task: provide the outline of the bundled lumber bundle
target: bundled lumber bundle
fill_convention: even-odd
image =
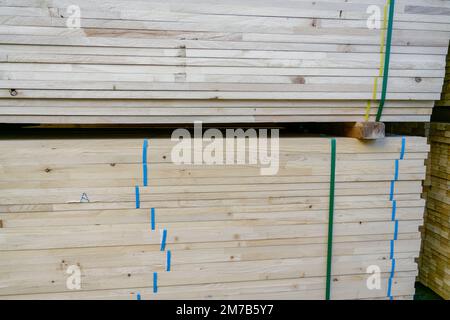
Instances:
[[[431,148],[430,161],[430,167],[431,185],[427,193],[427,203],[423,242],[421,255],[420,272],[420,281],[437,293],[446,299],[450,299],[450,193],[450,168],[449,164],[450,158],[450,123],[432,123],[430,133]]]
[[[368,1],[328,0],[313,1],[299,0],[192,0],[188,2],[177,0],[111,0],[99,1],[77,0],[2,0],[0,5],[0,123],[191,123],[195,120],[212,123],[322,122],[386,121],[429,121],[434,101],[440,99],[445,69],[445,61],[450,35],[450,2],[437,0],[372,0]]]
[[[422,223],[425,201],[420,198],[422,181],[425,175],[424,161],[429,150],[425,137],[393,137],[367,142],[346,138],[304,137],[280,137],[279,142],[279,168],[277,174],[261,175],[262,164],[194,165],[174,164],[174,149],[180,142],[163,137],[149,139],[123,138],[108,139],[17,139],[0,141],[1,182],[0,217],[0,298],[6,299],[210,299],[410,299],[413,294],[421,240],[418,228]],[[205,156],[208,142],[194,139],[189,154],[194,158]],[[244,150],[250,155],[259,152],[248,142]],[[265,142],[271,146],[276,142],[274,137]]]

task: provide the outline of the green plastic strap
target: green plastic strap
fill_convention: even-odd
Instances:
[[[387,92],[389,73],[390,58],[393,28],[394,13],[395,5],[395,0],[390,0],[389,11],[388,29],[387,30],[386,46],[384,62],[384,70],[383,79],[382,92],[379,107],[377,112],[376,121],[379,122],[381,118],[383,111],[384,106]]]
[[[331,278],[332,254],[333,234],[334,210],[335,181],[336,161],[336,139],[332,138],[331,141],[331,161],[330,182],[329,205],[328,233],[327,259],[326,285],[326,300],[330,300]]]

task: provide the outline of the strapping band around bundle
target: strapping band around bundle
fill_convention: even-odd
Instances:
[[[155,213],[155,208],[151,208],[151,230],[154,231],[155,229],[155,225],[156,223],[155,218],[156,220]]]
[[[378,74],[375,78],[372,90],[372,100],[368,100],[365,113],[365,121],[368,121],[370,117],[371,106],[373,101],[377,100],[377,95],[379,79],[383,76],[384,64],[384,58],[385,42],[386,34],[385,30],[387,30],[387,10],[390,2],[388,1],[384,7],[383,14],[383,22],[382,31],[380,37],[380,48],[379,52],[380,56],[380,65],[379,69]]]
[[[327,258],[326,284],[326,292],[325,296],[326,300],[330,300],[331,284],[332,253],[333,235],[334,208],[335,184],[336,158],[336,139],[332,138],[331,141],[331,159],[330,182],[329,205],[328,230]]]
[[[171,252],[169,249],[166,253],[166,271],[171,271]]]
[[[148,186],[148,180],[147,175],[148,177],[147,159],[148,140],[146,138],[143,143],[142,157],[143,173],[143,186]]]
[[[161,251],[165,251],[166,244],[167,234],[167,229],[164,229],[162,233],[161,245],[160,250]]]
[[[139,186],[135,186],[135,205],[136,209],[139,209],[140,207],[140,195]]]
[[[157,280],[157,272],[154,272],[153,275],[153,293],[157,293],[158,289]]]
[[[399,159],[395,159],[395,163],[394,178],[391,182],[390,193],[390,200],[392,204],[392,215],[391,219],[394,224],[394,231],[393,238],[390,242],[390,250],[391,270],[388,282],[387,297],[391,300],[393,300],[392,289],[395,273],[396,260],[395,259],[395,243],[398,239],[399,225],[399,221],[396,216],[397,205],[397,201],[395,199],[395,184],[399,179],[399,165],[401,160],[404,160],[406,148],[406,138],[402,137],[401,143],[401,147]]]
[[[381,97],[376,117],[376,121],[379,122],[382,116],[383,110],[385,103],[387,91],[389,74],[390,59],[391,51],[392,38],[393,28],[393,24],[395,8],[395,0],[389,0],[389,16],[387,29],[386,44],[386,48],[384,58],[384,70]]]

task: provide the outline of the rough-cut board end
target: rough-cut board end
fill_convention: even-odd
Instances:
[[[343,131],[344,130],[343,134],[346,136],[366,140],[370,140],[384,138],[385,136],[385,124],[381,122],[356,122],[358,123],[344,125]]]
[[[352,122],[350,123],[328,123],[318,124],[316,123],[314,128],[312,128],[312,132],[320,134],[325,133],[329,135],[333,135],[338,136],[355,138],[363,140],[373,140],[377,139],[384,138],[386,130],[385,128],[385,124],[381,122]]]

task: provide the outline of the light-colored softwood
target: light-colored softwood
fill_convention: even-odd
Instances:
[[[388,0],[359,1],[323,0],[318,1],[264,0],[224,1],[202,0],[184,1],[142,0],[122,1],[53,0],[44,2],[31,0],[8,1],[0,2],[0,122],[4,123],[151,124],[187,124],[197,120],[209,123],[344,122],[375,121],[378,106],[382,96],[384,56],[387,39],[383,13]],[[450,35],[450,4],[446,1],[396,0],[386,101],[381,122],[422,122],[429,121],[434,101],[440,99],[445,72],[445,61]],[[369,7],[376,5],[380,11],[381,29],[369,29],[368,24],[372,14]],[[73,5],[80,7],[80,28],[67,28],[74,14],[66,10]],[[443,105],[448,100],[444,94]]]
[[[135,299],[137,292],[145,299],[323,299],[325,294],[330,158],[330,139],[317,137],[280,138],[280,172],[273,176],[260,176],[260,165],[176,165],[172,163],[171,149],[177,143],[161,136],[147,139],[148,187],[142,187],[142,153],[143,139],[131,138],[93,139],[16,139],[0,141],[1,180],[0,217],[0,299]],[[337,138],[337,161],[331,299],[385,299],[390,281],[394,299],[410,298],[414,293],[414,280],[418,272],[415,260],[419,253],[424,200],[420,199],[421,181],[425,175],[424,161],[429,150],[425,138],[405,137],[405,155],[399,162],[399,172],[394,191],[398,236],[394,243],[395,272],[391,275],[391,254],[396,222],[392,220],[391,182],[395,175],[395,163],[401,156],[402,137],[388,137],[384,139],[363,142],[353,138]],[[80,291],[66,289],[66,268],[78,264],[82,274],[82,287]],[[367,288],[367,268],[372,265],[380,267],[381,289],[372,291]],[[166,250],[172,251],[171,272],[165,271],[165,252],[160,251],[160,229],[168,230]],[[155,208],[157,230],[151,231],[150,208]],[[152,272],[158,272],[158,293],[153,293]],[[140,209],[136,208],[135,185],[140,185]],[[246,146],[246,152],[257,152],[252,147]]]

